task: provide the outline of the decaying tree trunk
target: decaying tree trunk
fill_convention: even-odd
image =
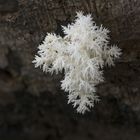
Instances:
[[[139,130],[140,118],[140,0],[0,0],[0,119],[0,139],[23,139],[42,140],[63,139],[67,140],[76,139],[108,139],[106,140],[120,139],[135,140],[140,138]],[[123,51],[123,55],[114,68],[107,69],[104,74],[106,81],[97,88],[102,101],[89,113],[83,116],[76,114],[70,105],[67,105],[66,97],[66,93],[60,90],[60,80],[64,77],[61,75],[50,76],[49,74],[44,74],[40,69],[34,69],[32,62],[37,51],[37,47],[44,38],[47,32],[55,32],[58,34],[62,34],[61,25],[65,25],[73,20],[75,16],[75,12],[80,10],[86,13],[91,13],[98,25],[102,24],[111,30],[111,42],[116,43]]]

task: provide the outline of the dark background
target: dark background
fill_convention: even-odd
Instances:
[[[0,140],[139,140],[140,138],[140,1],[138,0],[0,0]],[[75,12],[81,10],[87,13],[91,13],[98,25],[102,24],[111,30],[111,42],[117,44],[122,49],[123,54],[120,60],[116,62],[116,66],[112,68],[105,68],[105,72],[104,74],[106,82],[98,86],[98,96],[100,94],[101,102],[95,105],[91,112],[81,115],[77,114],[71,105],[67,105],[67,94],[60,89],[60,81],[63,76],[61,75],[53,75],[45,74],[39,69],[35,69],[32,61],[37,51],[38,46],[44,38],[47,32],[55,32],[62,35],[60,24],[64,25],[73,20],[75,16]]]

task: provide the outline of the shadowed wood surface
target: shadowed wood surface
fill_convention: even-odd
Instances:
[[[0,140],[7,140],[11,139],[18,140],[68,140],[86,140],[99,139],[110,140],[139,140],[140,138],[140,54],[140,0],[0,0]],[[84,11],[84,13],[91,13],[98,25],[102,24],[110,30],[111,42],[116,44],[123,50],[123,54],[120,60],[116,62],[116,66],[112,68],[105,68],[105,72],[104,74],[106,81],[97,88],[99,94],[101,98],[101,102],[95,105],[91,112],[84,115],[84,116],[77,114],[71,105],[67,105],[67,94],[60,89],[60,80],[64,77],[61,75],[51,75],[43,73],[41,69],[34,69],[32,62],[37,51],[38,46],[44,38],[47,32],[55,32],[58,34],[62,35],[61,25],[66,25],[74,19],[76,11]]]

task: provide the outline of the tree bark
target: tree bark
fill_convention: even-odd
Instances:
[[[111,140],[119,139],[136,140],[140,138],[139,130],[140,118],[140,23],[140,0],[0,0],[0,106],[1,128],[0,139],[10,139],[12,136],[15,140],[20,138],[36,140],[62,139],[66,140],[77,139],[104,139]],[[62,35],[61,25],[66,25],[74,19],[76,11],[82,11],[86,14],[91,13],[98,25],[102,24],[110,30],[111,42],[117,44],[122,49],[123,53],[121,59],[117,62],[115,67],[108,69],[106,69],[104,74],[106,81],[97,87],[97,91],[101,98],[101,102],[95,105],[95,108],[89,113],[83,116],[76,114],[71,105],[67,105],[66,93],[60,90],[60,80],[64,77],[61,75],[53,75],[45,74],[39,69],[35,69],[32,61],[37,51],[37,48],[44,38],[47,32],[55,32],[58,34]],[[128,126],[130,127],[128,131]]]

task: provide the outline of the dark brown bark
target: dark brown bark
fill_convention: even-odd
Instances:
[[[18,139],[45,140],[62,139],[67,140],[76,139],[94,139],[117,140],[119,139],[136,140],[140,139],[139,129],[140,121],[140,0],[4,0],[0,0],[0,139]],[[123,51],[123,55],[113,68],[105,69],[105,76],[106,82],[99,86],[98,87],[98,93],[101,98],[101,102],[89,113],[83,116],[76,114],[71,105],[67,105],[66,93],[60,90],[60,80],[62,79],[62,75],[54,75],[44,74],[40,69],[34,69],[32,62],[37,51],[37,47],[44,38],[47,32],[55,32],[62,35],[61,29],[61,25],[65,25],[73,20],[75,16],[75,12],[81,10],[87,13],[91,13],[98,25],[102,24],[111,30],[111,42],[116,43]]]

